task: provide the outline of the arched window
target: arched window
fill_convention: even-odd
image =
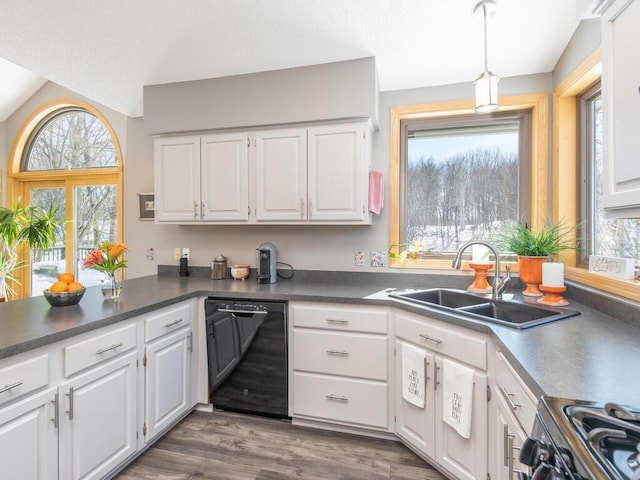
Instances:
[[[42,107],[29,119],[16,138],[11,157],[11,167],[9,173],[9,204],[21,198],[23,202],[48,208],[54,206],[65,227],[56,240],[55,246],[48,251],[32,252],[29,261],[30,268],[20,273],[21,296],[39,295],[63,272],[73,272],[78,281],[87,286],[99,284],[102,279],[100,272],[81,268],[85,255],[100,243],[108,240],[114,242],[122,241],[122,161],[120,148],[112,128],[103,116],[93,107],[76,101],[62,101]]]

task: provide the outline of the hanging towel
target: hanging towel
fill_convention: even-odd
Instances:
[[[473,377],[474,373],[473,369],[444,358],[443,367],[443,420],[453,428],[464,438],[470,438],[473,392]]]
[[[405,400],[420,408],[425,408],[425,351],[406,343],[402,343],[402,395]]]
[[[382,172],[373,170],[369,172],[369,191],[368,200],[369,212],[379,215],[384,203],[384,181]]]

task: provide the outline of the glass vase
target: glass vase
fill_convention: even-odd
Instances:
[[[106,276],[105,280],[102,283],[101,289],[104,299],[119,299],[122,291],[122,285],[120,280],[118,277],[118,271],[113,272],[105,272]]]

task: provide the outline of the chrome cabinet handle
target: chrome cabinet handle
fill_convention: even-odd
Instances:
[[[111,345],[111,346],[105,348],[99,349],[96,352],[96,354],[102,354],[109,351],[116,349],[123,346],[123,345],[122,341],[121,343]]]
[[[428,362],[425,356],[425,388],[426,386],[426,385],[431,378],[431,377],[428,376],[428,367],[430,364],[429,360]]]
[[[505,388],[500,386],[499,388],[506,401],[508,402],[509,406],[514,412],[518,409],[516,408],[522,407],[522,404],[515,403],[512,398],[516,395],[512,393],[508,393],[505,389]]]
[[[343,319],[327,318],[326,321],[327,323],[332,324],[340,324],[347,325],[349,322],[349,320]]]
[[[340,395],[330,394],[326,394],[325,397],[330,400],[334,400],[341,401],[345,402],[348,401],[348,397]]]
[[[304,217],[304,208],[305,204],[303,199],[300,200],[301,204],[301,219],[305,218]]]
[[[200,213],[201,219],[204,219],[204,209],[205,205],[202,201],[200,208]]]
[[[188,348],[189,352],[193,352],[193,332],[191,332],[189,333],[188,342]]]
[[[436,364],[435,366],[434,373],[434,390],[437,390],[437,386],[441,383],[440,382],[438,379],[438,371],[439,371],[441,367]]]
[[[511,456],[509,446],[509,430],[507,424],[503,424],[503,465],[508,468],[509,462],[509,457]]]
[[[197,212],[198,206],[197,202],[194,201],[194,219],[197,219]]]
[[[21,381],[14,382],[16,383],[6,385],[0,389],[0,394],[8,391],[12,389],[22,385],[24,383]]]
[[[58,428],[59,426],[59,418],[58,414],[59,402],[59,394],[57,391],[54,396],[54,399],[50,401],[52,402],[54,406],[54,417],[50,419],[50,420],[54,422],[54,428]]]
[[[73,399],[74,387],[70,387],[69,391],[70,392],[66,394],[69,398],[69,409],[65,412],[69,414],[69,419],[73,421],[73,414],[74,416],[73,407]]]
[[[420,337],[426,340],[439,344],[443,343],[444,342],[440,339],[435,338],[430,336],[426,334],[419,334]]]
[[[512,453],[513,451],[513,442],[514,436],[512,435],[508,435],[507,443],[507,447],[509,452],[508,459],[508,479],[513,479],[514,465],[513,463],[514,457]]]
[[[165,328],[169,328],[179,324],[179,323],[183,322],[183,319],[181,317],[180,319],[164,324]]]
[[[348,356],[349,354],[349,352],[345,350],[337,350],[330,349],[326,350],[326,353],[330,355],[344,356]]]

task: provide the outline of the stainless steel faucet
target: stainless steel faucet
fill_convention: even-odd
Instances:
[[[492,298],[497,299],[502,299],[502,294],[508,287],[510,279],[510,264],[505,264],[506,275],[503,277],[500,276],[500,260],[498,251],[494,246],[484,241],[476,240],[472,240],[462,245],[458,250],[452,262],[452,268],[460,269],[463,252],[470,246],[475,244],[482,245],[491,250],[494,255],[494,268],[495,274],[492,286]]]

